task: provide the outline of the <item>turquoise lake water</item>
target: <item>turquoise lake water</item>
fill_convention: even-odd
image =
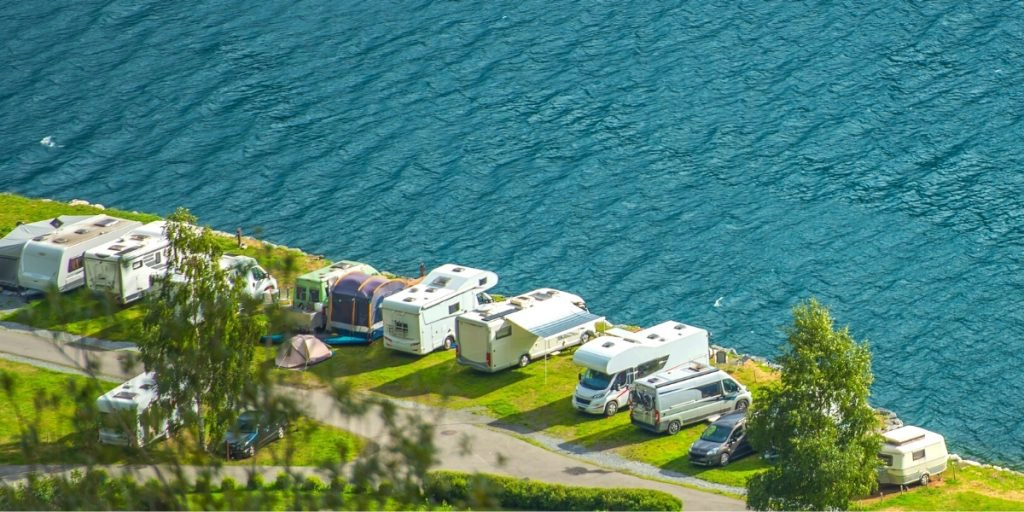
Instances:
[[[650,325],[670,318],[709,328],[716,343],[769,357],[778,353],[793,304],[814,295],[874,351],[873,404],[896,410],[905,421],[945,433],[953,452],[1024,468],[1022,340],[1024,336],[1024,173],[1024,6],[1019,2],[733,2],[720,6],[606,2],[402,2],[216,1],[195,3],[84,1],[4,2],[0,24],[0,190],[40,197],[72,198],[163,214],[184,205],[216,228],[249,232],[334,259],[357,259],[400,274],[451,262],[494,270],[502,277],[496,291],[514,294],[545,285],[578,293],[611,321]]]

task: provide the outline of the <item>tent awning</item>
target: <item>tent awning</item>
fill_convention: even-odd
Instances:
[[[507,320],[539,337],[548,337],[602,318],[586,311],[582,310],[568,302],[548,302],[512,314],[506,317]]]

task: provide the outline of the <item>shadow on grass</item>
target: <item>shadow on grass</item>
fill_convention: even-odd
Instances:
[[[726,466],[700,466],[689,463],[688,453],[684,452],[682,455],[659,467],[665,475],[678,474],[695,476],[708,481],[741,487],[745,486],[747,480],[753,475],[768,469],[769,465],[761,459],[758,453],[749,454],[737,460],[733,460]]]
[[[483,373],[458,364],[454,359],[447,359],[377,386],[373,390],[390,396],[406,398],[428,394],[434,394],[450,397],[458,397],[473,400],[530,377],[520,372],[501,372],[493,374]]]
[[[604,416],[590,415],[577,412],[569,403],[568,399],[560,399],[524,412],[507,415],[490,423],[491,426],[508,430],[521,434],[528,434],[543,431],[555,426],[579,426],[583,424],[591,424],[596,427],[609,420]]]

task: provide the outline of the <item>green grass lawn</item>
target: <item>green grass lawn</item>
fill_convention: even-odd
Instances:
[[[61,202],[30,198],[6,193],[0,193],[0,237],[4,236],[14,228],[18,222],[27,223],[51,219],[60,215],[93,215],[102,213],[122,218],[144,222],[159,220],[159,216],[148,214],[109,209],[103,210],[90,206],[73,206]]]
[[[177,432],[172,440],[160,442],[141,450],[136,450],[100,445],[97,441],[95,427],[77,415],[76,395],[90,404],[102,393],[114,387],[116,383],[98,381],[85,377],[51,371],[0,359],[0,380],[5,384],[0,400],[0,459],[9,464],[48,463],[148,463],[177,462],[185,464],[207,464],[211,462],[209,455],[197,451],[193,436],[186,432]],[[353,459],[363,447],[364,441],[355,435],[305,418],[299,418],[291,424],[285,439],[268,444],[251,459],[225,462],[229,464],[288,464],[302,466],[341,462]],[[36,441],[27,451],[23,440],[34,435]]]
[[[1024,510],[1024,475],[965,465],[958,465],[954,473],[953,462],[944,474],[942,480],[934,481],[927,487],[911,486],[902,493],[898,487],[889,487],[882,489],[884,496],[865,499],[857,502],[857,508],[867,510],[920,511],[937,510]]]

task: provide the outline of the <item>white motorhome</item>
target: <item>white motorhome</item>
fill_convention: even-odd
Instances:
[[[635,382],[631,391],[633,404],[630,414],[631,422],[639,427],[659,433],[666,432],[672,435],[678,433],[682,426],[709,418],[715,418],[727,412],[745,410],[752,401],[751,393],[741,384],[724,371],[701,363],[691,363],[648,376]]]
[[[133,447],[141,447],[169,435],[178,420],[178,412],[172,408],[157,407],[160,401],[158,392],[155,373],[149,372],[138,375],[114,388],[97,399],[97,408],[100,414],[99,427],[99,439],[101,443]]]
[[[112,294],[120,304],[126,304],[138,299],[152,286],[153,278],[167,273],[167,260],[170,243],[165,234],[166,221],[156,221],[140,227],[128,233],[123,237],[98,247],[86,251],[84,263],[87,287],[95,292]]]
[[[884,443],[878,456],[882,463],[878,473],[878,481],[883,484],[905,485],[917,481],[922,485],[927,485],[932,477],[945,471],[947,467],[948,454],[944,439],[940,434],[914,426],[904,426],[882,433]]]
[[[576,350],[573,359],[574,363],[584,368],[571,401],[574,408],[585,413],[612,415],[628,404],[628,388],[635,380],[667,368],[690,362],[709,363],[709,333],[704,329],[672,321],[668,321],[635,333],[618,328],[610,329],[602,336],[588,342]]]
[[[588,312],[582,299],[575,295],[553,289],[543,288],[511,298],[504,302],[485,304],[472,311],[459,316],[457,320],[457,362],[484,372],[494,372],[517,365],[522,367],[545,355],[584,343],[596,336],[598,322],[603,322],[604,318]]]
[[[275,278],[269,274],[252,257],[237,255],[223,255],[219,262],[221,268],[229,271],[231,278],[241,277],[245,286],[247,293],[254,298],[263,299],[268,302],[279,294],[278,284]]]
[[[38,236],[26,242],[22,250],[18,265],[18,282],[20,287],[44,291],[54,286],[62,293],[85,285],[84,255],[87,250],[99,246],[123,236],[132,230],[141,226],[140,222],[121,219],[105,215],[97,215],[74,223],[62,225],[50,233]]]
[[[399,351],[416,354],[426,354],[439,348],[450,349],[455,343],[456,317],[477,307],[480,303],[479,296],[498,282],[498,276],[493,272],[451,264],[445,264],[433,270],[417,285],[398,292],[383,299],[381,311],[384,328],[384,346]]]

